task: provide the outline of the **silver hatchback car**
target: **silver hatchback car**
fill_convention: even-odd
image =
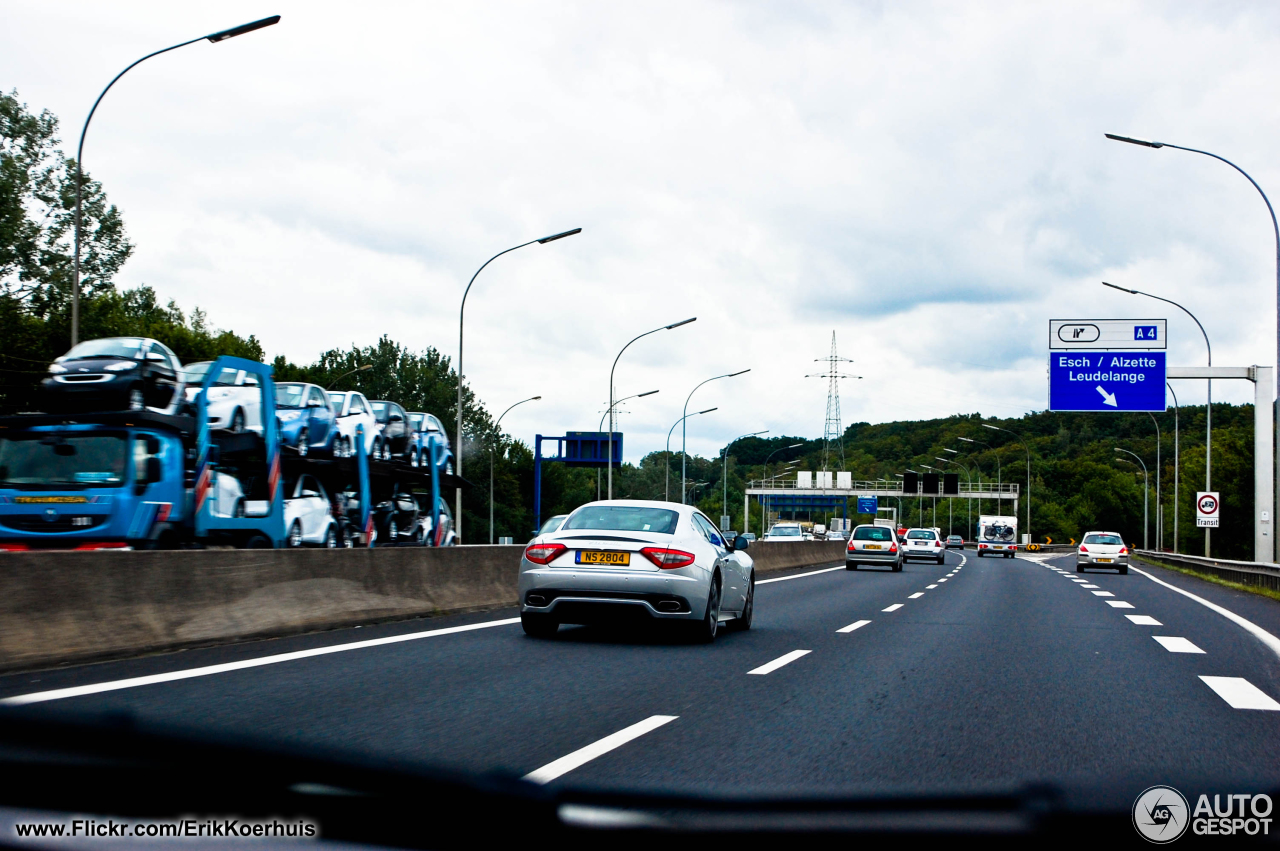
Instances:
[[[867,524],[857,526],[851,534],[846,550],[846,570],[857,570],[860,565],[882,565],[890,567],[895,572],[902,570],[903,560],[901,549],[894,529]]]
[[[1128,574],[1129,550],[1119,533],[1100,531],[1091,531],[1086,533],[1082,539],[1077,551],[1076,572],[1083,572],[1085,567],[1115,568],[1122,574]]]
[[[631,621],[671,621],[687,627],[699,641],[712,641],[723,622],[744,630],[751,626],[754,604],[754,566],[742,535],[731,542],[694,506],[658,501],[618,500],[588,503],[572,512],[556,531],[540,535],[524,549],[518,584],[522,626],[528,635],[541,638],[554,635],[560,624],[610,624]]]

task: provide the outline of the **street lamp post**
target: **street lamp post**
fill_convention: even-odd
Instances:
[[[494,447],[491,442],[490,449],[490,472],[489,495],[490,508],[489,515],[489,530],[490,544],[494,544]],[[498,430],[502,420],[513,408],[530,401],[540,400],[542,396],[535,396],[523,400],[512,405],[501,414],[495,423],[494,430],[499,439],[501,434]]]
[[[1156,457],[1156,490],[1157,504],[1156,519],[1157,523],[1155,539],[1157,551],[1162,551],[1162,534],[1163,530],[1162,517],[1162,511],[1163,507],[1161,495],[1161,465],[1160,461],[1161,443],[1161,433],[1158,423],[1152,413],[1148,412],[1156,429],[1157,434]]]
[[[459,319],[459,343],[457,369],[457,420],[455,454],[455,465],[456,475],[460,478],[463,472],[464,445],[463,440],[463,386],[464,382],[463,359],[464,325],[465,303],[471,287],[480,273],[494,260],[503,255],[535,243],[546,244],[582,232],[581,228],[574,229],[529,241],[502,251],[485,261],[473,275],[464,291],[460,306]],[[456,512],[454,520],[454,529],[457,542],[462,544],[462,490],[459,486],[456,491]]]
[[[1143,550],[1149,549],[1148,544],[1148,513],[1149,479],[1147,469],[1144,462],[1137,454],[1127,450],[1115,446],[1115,452],[1124,452],[1134,457],[1141,466],[1144,473],[1144,513]],[[1119,458],[1118,460],[1130,463],[1135,463],[1123,458]]]
[[[757,436],[768,433],[768,429],[742,435],[727,443],[723,453],[724,457],[724,465],[722,474],[723,494],[722,516],[728,516],[727,505],[727,452],[732,443],[749,436]],[[747,523],[748,519],[744,514],[744,527]]]
[[[611,408],[603,413],[598,427],[597,434],[603,430],[604,417],[608,416],[624,402],[636,398],[640,398],[655,394],[660,391],[654,390],[622,398],[616,401]],[[599,500],[601,495],[601,474],[597,467],[597,500]]]
[[[611,413],[609,421],[607,472],[607,498],[612,501],[612,481],[614,418],[612,414],[614,407],[614,373],[619,359],[629,346],[640,339],[663,330],[671,330],[696,321],[696,317],[694,317],[648,331],[633,338],[620,350],[611,367],[609,383],[609,405],[608,409]]]
[[[956,438],[961,441],[985,447],[992,452],[997,462],[997,514],[1002,514],[1002,502],[1001,498],[1002,486],[1002,467],[999,454],[990,444],[965,437]],[[979,499],[979,512],[981,515],[981,502]],[[976,468],[978,466],[976,457],[974,461]]]
[[[80,255],[82,224],[83,147],[90,122],[103,98],[116,82],[134,67],[148,59],[206,39],[212,44],[279,23],[280,16],[276,15],[229,29],[196,38],[150,53],[135,61],[116,75],[96,99],[87,117],[80,136],[76,159],[76,205],[74,223],[74,240],[73,281],[71,313],[71,346],[75,346],[79,340]]]
[[[1223,157],[1204,150],[1189,148],[1168,143],[1153,142],[1110,134],[1105,134],[1108,139],[1155,149],[1166,147],[1207,156],[1229,165],[1247,179],[1263,199],[1272,222],[1276,256],[1277,326],[1277,400],[1273,405],[1273,416],[1280,420],[1280,228],[1274,208],[1266,194],[1252,177],[1239,166]],[[1277,496],[1280,497],[1280,452],[1275,455]],[[1206,527],[1206,557],[1209,553],[1209,531]],[[1275,503],[1280,506],[1280,498]],[[1276,434],[1280,437],[1280,429]],[[1211,489],[1206,484],[1206,490]]]
[[[371,370],[374,367],[370,364],[366,364],[358,367],[356,369],[350,370],[342,374],[331,383],[331,387],[337,386],[345,377],[360,372]]]
[[[1026,496],[1027,508],[1027,525],[1026,534],[1028,537],[1028,541],[1032,540],[1031,535],[1031,508],[1032,494],[1031,463],[1029,450],[1029,446],[1023,438],[1013,431],[982,422],[983,426],[989,429],[1004,432],[1013,435],[1015,438],[1023,447],[1027,457],[1027,492]]]
[[[804,443],[798,443],[787,446],[779,447],[767,455],[764,464],[764,477],[768,481],[768,465],[773,456],[782,451],[802,447]],[[761,502],[762,506],[762,526],[761,535],[762,539],[767,529],[767,502],[768,496],[762,498]]]
[[[682,468],[681,472],[682,492],[682,504],[686,503],[685,490],[685,484],[687,480],[687,431],[682,425]],[[682,412],[687,412],[688,405],[695,391],[707,383],[719,379],[738,376],[751,370],[748,368],[734,373],[715,376],[705,380],[694,387],[687,398]]]
[[[1174,485],[1175,490],[1173,503],[1174,509],[1173,526],[1174,544],[1173,548],[1176,555],[1179,551],[1178,544],[1179,483],[1180,470],[1179,465],[1179,404],[1175,393],[1170,383],[1166,382],[1167,387],[1173,396],[1175,409],[1175,453],[1174,472],[1175,476]]]
[[[1195,315],[1182,305],[1169,299],[1145,292],[1118,286],[1105,282],[1101,282],[1104,286],[1132,294],[1146,296],[1172,305],[1178,308],[1188,315],[1197,325],[1206,344],[1207,354],[1207,366],[1212,367],[1212,353],[1210,341],[1203,326]],[[1211,426],[1212,404],[1212,380],[1207,378],[1206,436],[1205,491],[1211,491]],[[1207,526],[1204,530],[1205,558],[1210,556],[1211,531]]]
[[[682,424],[687,418],[712,412],[718,409],[719,406],[683,415],[682,417],[675,422],[669,431],[666,447],[666,463],[665,486],[665,501],[669,501],[670,455],[670,440],[675,427]]]

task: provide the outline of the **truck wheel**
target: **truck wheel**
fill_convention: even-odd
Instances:
[[[244,541],[243,548],[252,549],[269,549],[274,548],[271,540],[266,536],[260,533],[253,533]]]

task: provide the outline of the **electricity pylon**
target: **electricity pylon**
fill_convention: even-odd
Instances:
[[[823,373],[804,376],[829,379],[829,384],[822,458],[822,468],[826,470],[834,452],[838,452],[840,469],[844,469],[845,463],[841,422],[839,388],[838,379],[860,379],[861,377],[839,372],[839,363],[843,362],[854,363],[852,359],[839,357],[837,352],[836,333],[833,329],[830,353],[828,357],[815,359],[815,362],[827,363],[827,370]]]

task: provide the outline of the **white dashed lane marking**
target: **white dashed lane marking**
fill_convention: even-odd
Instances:
[[[1204,654],[1204,651],[1187,639],[1183,637],[1161,636],[1152,636],[1152,638],[1170,652],[1179,653]]]
[[[1125,617],[1133,623],[1138,625],[1155,626],[1163,626],[1163,624],[1151,616],[1145,615],[1125,615]]]
[[[850,633],[870,623],[870,620],[859,620],[836,631],[839,633]]]
[[[890,613],[902,608],[904,604],[899,603],[895,603],[887,607],[882,610],[883,612]]]
[[[1115,600],[1106,600],[1105,602],[1110,606],[1114,608],[1131,609],[1135,607],[1128,602]]]
[[[916,592],[910,595],[909,594],[909,599],[916,599],[922,597],[924,594],[924,592]]]
[[[586,763],[670,722],[676,720],[678,716],[655,715],[556,760],[524,776],[525,780],[539,784],[545,784]]]
[[[936,584],[931,584],[925,587],[930,590],[935,589],[939,586]]]
[[[766,675],[812,652],[809,650],[794,650],[774,660],[747,672],[750,675]]]
[[[1094,596],[1103,597],[1112,597],[1115,595],[1111,592],[1102,590],[1095,590],[1091,592]]]
[[[938,579],[939,584],[940,583],[945,582],[949,579],[947,577],[943,577]]]
[[[1205,683],[1233,708],[1276,711],[1280,711],[1280,704],[1244,678],[1229,677],[1199,676]]]

